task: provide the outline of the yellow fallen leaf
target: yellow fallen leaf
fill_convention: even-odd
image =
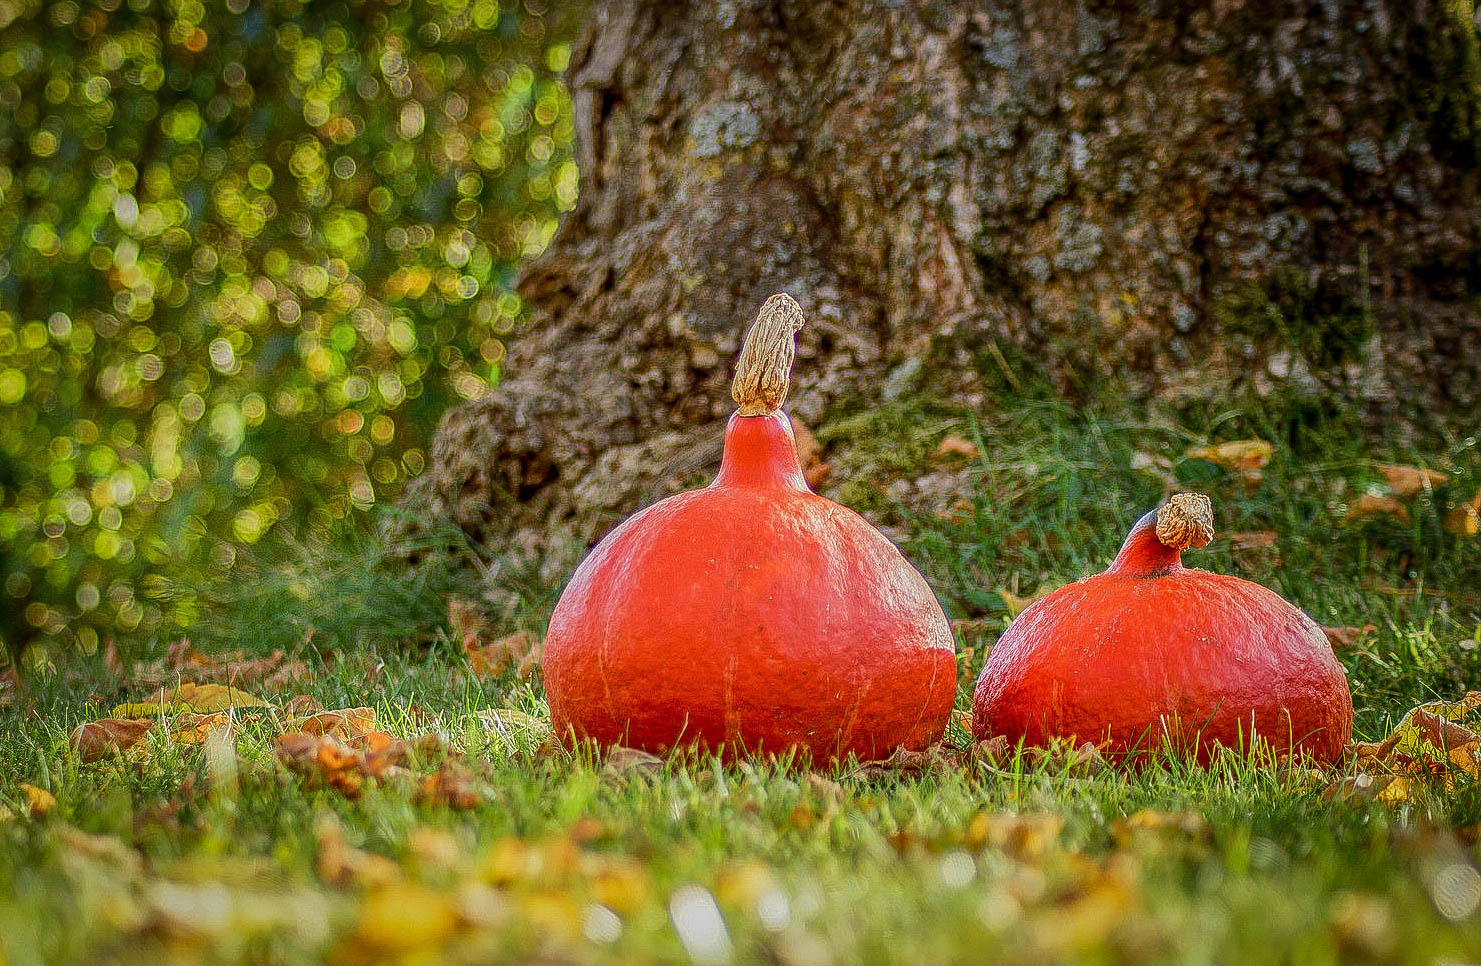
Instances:
[[[1444,520],[1444,526],[1447,531],[1457,536],[1468,538],[1474,537],[1481,532],[1481,491],[1478,491],[1471,499],[1453,508]]]
[[[227,685],[183,683],[173,688],[165,687],[139,702],[124,704],[114,709],[113,716],[119,718],[136,718],[188,712],[199,714],[209,714],[236,709],[271,707],[266,701],[245,691]]]
[[[1259,471],[1268,464],[1273,454],[1273,444],[1260,440],[1240,440],[1204,447],[1196,447],[1189,450],[1186,454],[1188,458],[1207,460],[1230,472],[1246,473]]]
[[[353,937],[356,944],[374,953],[414,952],[435,961],[434,952],[457,930],[458,916],[454,899],[448,895],[411,883],[395,882],[372,891],[363,903]]]
[[[23,808],[30,817],[35,818],[43,817],[52,811],[57,805],[57,801],[51,792],[27,783],[18,783],[18,788],[24,799]]]
[[[1399,498],[1408,499],[1416,496],[1423,492],[1443,485],[1450,480],[1450,476],[1442,472],[1404,465],[1381,464],[1377,468],[1389,487]]]
[[[1409,780],[1403,777],[1396,777],[1377,793],[1376,798],[1386,804],[1391,806],[1399,804],[1409,800],[1411,796],[1411,789]]]
[[[474,726],[492,740],[500,743],[507,753],[537,747],[552,734],[551,726],[547,721],[514,709],[500,708],[477,711],[472,717]]]

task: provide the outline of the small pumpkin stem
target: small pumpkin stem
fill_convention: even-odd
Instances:
[[[1213,538],[1215,534],[1211,501],[1206,495],[1195,493],[1175,494],[1157,511],[1155,533],[1161,544],[1180,552],[1190,547],[1199,548],[1206,546]]]
[[[736,370],[731,392],[742,416],[765,416],[779,409],[788,395],[791,370],[795,351],[795,335],[805,324],[800,305],[789,294],[775,294],[765,302],[745,338]]]

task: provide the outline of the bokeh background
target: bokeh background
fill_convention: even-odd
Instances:
[[[192,576],[229,577],[240,553],[276,531],[328,533],[385,500],[424,468],[427,439],[450,402],[479,396],[499,381],[506,342],[523,317],[513,283],[519,261],[542,250],[576,193],[569,99],[558,78],[570,57],[571,14],[542,4],[471,0],[303,4],[290,0],[30,2],[0,1],[0,582],[0,632],[10,653],[29,642],[38,661],[72,647],[90,654],[111,636],[144,637],[191,622]]]

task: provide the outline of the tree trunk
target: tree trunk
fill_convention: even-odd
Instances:
[[[1176,404],[1254,390],[1358,400],[1377,419],[1420,406],[1473,406],[1481,379],[1476,297],[1481,288],[1481,218],[1477,205],[1481,58],[1468,0],[1371,0],[1357,4],[1225,0],[1205,3],[929,2],[925,0],[729,0],[725,2],[599,1],[570,68],[582,193],[549,252],[522,279],[532,324],[511,348],[506,380],[492,395],[449,412],[409,502],[418,512],[451,518],[482,540],[533,550],[550,541],[587,540],[718,456],[719,423],[732,409],[725,387],[745,327],[768,294],[787,290],[806,310],[791,406],[808,423],[848,402],[925,388],[975,406],[998,385],[1045,377],[1063,394],[1085,397],[1106,387]]]

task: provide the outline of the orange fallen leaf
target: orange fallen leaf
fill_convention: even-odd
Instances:
[[[1347,522],[1353,522],[1390,515],[1402,523],[1407,523],[1411,520],[1408,508],[1393,498],[1364,493],[1349,506],[1346,516]]]
[[[973,442],[958,436],[950,435],[943,438],[933,454],[933,458],[940,459],[952,456],[960,456],[972,461],[981,456],[980,448]]]
[[[1450,476],[1442,472],[1407,465],[1379,464],[1377,468],[1389,487],[1399,498],[1408,499],[1443,485],[1450,480]]]
[[[1327,627],[1322,628],[1333,650],[1341,650],[1353,648],[1366,638],[1376,633],[1378,629],[1374,624],[1366,624],[1361,626]]]
[[[69,741],[71,747],[86,763],[117,755],[141,741],[155,723],[154,719],[128,718],[105,718],[78,726],[71,734]]]

